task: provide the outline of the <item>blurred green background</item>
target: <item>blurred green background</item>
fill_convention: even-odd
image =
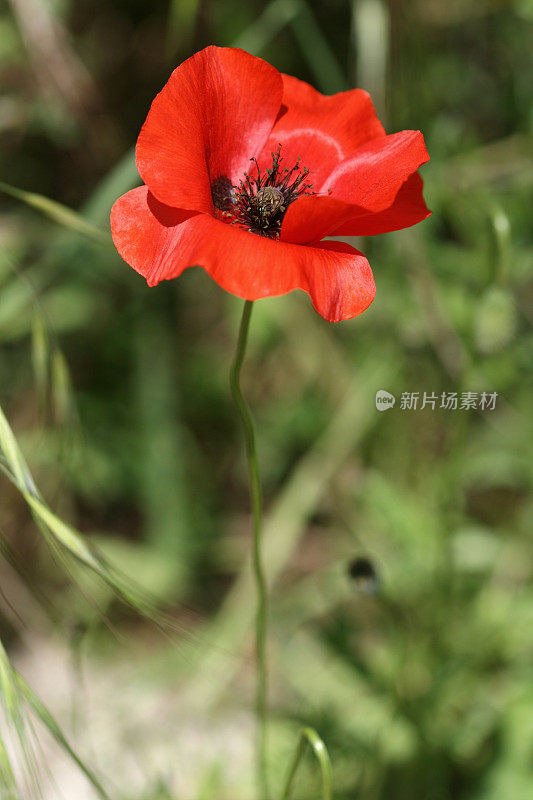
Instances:
[[[368,256],[377,282],[377,300],[361,318],[334,326],[319,318],[303,293],[259,302],[255,306],[243,384],[257,421],[266,510],[267,567],[272,585],[272,781],[280,787],[300,724],[314,725],[330,749],[337,800],[523,800],[533,796],[533,594],[531,413],[532,219],[533,197],[531,71],[533,4],[528,0],[272,0],[74,0],[8,0],[0,10],[0,177],[6,184],[59,201],[105,229],[114,199],[138,182],[131,151],[151,101],[176,65],[206,44],[237,45],[330,93],[358,85],[370,91],[387,130],[422,129],[432,160],[422,171],[432,218],[410,230],[352,242]],[[19,493],[4,478],[0,483],[2,638],[12,658],[50,706],[86,762],[98,769],[111,797],[134,800],[252,800],[253,589],[248,579],[249,507],[241,430],[229,395],[228,377],[242,302],[222,292],[199,268],[152,290],[108,247],[58,224],[9,195],[0,196],[0,402],[49,504],[169,609],[179,633],[162,637],[74,564],[69,576],[39,534]],[[400,409],[401,392],[498,392],[495,410]],[[44,757],[53,778],[40,777],[44,797],[96,797],[74,777],[42,733]],[[379,577],[375,589],[349,577],[349,566],[356,557],[371,559]],[[296,798],[318,797],[318,774],[310,758],[297,781]],[[374,393],[383,388],[397,397],[393,410],[377,412]]]

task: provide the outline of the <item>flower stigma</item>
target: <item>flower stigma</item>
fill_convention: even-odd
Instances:
[[[300,158],[292,168],[281,167],[280,144],[275,152],[272,152],[272,165],[268,170],[261,171],[255,158],[249,159],[254,162],[258,174],[254,177],[245,171],[243,180],[239,181],[239,186],[231,185],[231,191],[221,192],[222,186],[227,191],[229,180],[223,176],[216,179],[212,185],[213,203],[227,223],[238,225],[248,231],[273,239],[279,239],[283,218],[289,205],[300,196],[314,194],[312,184],[304,182],[310,170],[300,167]]]

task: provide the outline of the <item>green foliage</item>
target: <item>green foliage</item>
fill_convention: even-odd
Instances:
[[[11,760],[3,741],[0,738],[0,773],[2,796],[9,800],[20,800],[40,797],[39,780],[42,776],[35,747],[33,726],[28,715],[28,709],[32,710],[34,715],[68,754],[93,787],[100,800],[110,800],[109,796],[94,773],[90,770],[73,750],[53,716],[25,681],[11,666],[4,648],[0,642],[0,696],[9,726],[9,733],[17,740],[19,757],[17,765],[17,772],[22,766],[25,771],[23,777],[24,791],[20,792],[19,783],[12,768]]]
[[[331,774],[331,765],[327,751],[323,742],[315,731],[311,728],[304,728],[300,733],[294,760],[288,775],[287,783],[282,795],[281,800],[289,800],[294,779],[301,759],[307,745],[310,747],[311,751],[316,758],[321,771],[322,787],[322,800],[331,800],[332,795],[331,790],[332,779]]]
[[[106,244],[109,208],[116,197],[139,182],[131,149],[150,102],[176,64],[207,43],[238,44],[330,93],[365,80],[389,129],[422,128],[432,159],[423,172],[432,218],[416,228],[355,243],[371,261],[379,291],[372,307],[359,319],[333,327],[320,319],[300,293],[256,304],[242,381],[257,422],[266,507],[267,577],[273,592],[271,652],[273,664],[272,782],[279,797],[301,722],[317,730],[333,758],[335,800],[512,800],[530,796],[533,743],[532,648],[533,605],[531,407],[531,148],[530,13],[525,2],[314,2],[302,0],[143,3],[69,1],[42,5],[55,20],[57,60],[70,79],[49,71],[42,47],[31,46],[14,1],[0,12],[0,70],[6,87],[1,114],[0,323],[0,530],[3,613],[0,634],[11,657],[26,649],[27,633],[39,631],[42,608],[60,633],[81,622],[91,631],[82,661],[108,671],[123,651],[106,626],[139,643],[125,679],[114,677],[114,694],[132,679],[141,699],[148,686],[197,702],[199,719],[243,713],[253,619],[248,551],[248,506],[241,434],[229,394],[228,379],[241,303],[221,292],[200,270],[189,270],[178,280],[149,290]],[[15,800],[37,796],[43,778],[28,711],[39,720],[105,797],[88,757],[75,755],[63,734],[67,720],[53,718],[0,650],[1,695],[16,747],[0,738],[1,796]],[[250,800],[246,759],[227,773],[221,734],[216,757],[185,761],[192,789],[182,800]],[[162,777],[138,743],[125,738],[117,718],[117,749],[140,761],[146,788],[131,787],[122,761],[116,767],[125,778],[110,796],[130,800],[175,799],[182,719],[170,734],[176,754]],[[495,411],[401,410],[401,392],[468,392],[498,392]],[[371,559],[379,576],[374,594],[364,593],[347,577],[347,566],[357,554]],[[292,788],[295,799],[319,797],[316,766],[306,757]],[[187,634],[144,646],[153,621],[168,632],[186,628]],[[373,400],[381,388],[396,395],[395,408],[378,413]],[[28,585],[36,602],[11,613]]]

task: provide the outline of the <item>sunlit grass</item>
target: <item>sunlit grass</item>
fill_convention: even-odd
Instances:
[[[132,752],[146,772],[145,792],[93,771],[100,753],[82,756],[64,718],[51,714],[8,660],[40,624],[28,605],[16,620],[8,609],[15,580],[29,587],[59,633],[82,611],[96,632],[82,660],[105,671],[123,650],[105,628],[126,629],[136,648],[126,679],[109,675],[111,697],[130,679],[195,704],[200,719],[237,715],[248,705],[253,609],[248,559],[246,477],[227,381],[240,305],[217,290],[201,271],[189,271],[180,280],[149,291],[108,246],[108,212],[115,198],[139,182],[131,149],[149,101],[178,62],[209,41],[237,44],[332,93],[362,80],[383,105],[388,130],[421,127],[433,158],[423,172],[433,217],[417,229],[355,243],[371,260],[379,292],[371,309],[353,323],[327,327],[300,294],[257,304],[244,380],[258,422],[260,459],[265,484],[267,577],[272,590],[273,733],[272,776],[279,797],[301,723],[315,727],[331,753],[337,799],[411,800],[432,795],[444,800],[522,800],[531,786],[531,627],[532,623],[530,354],[531,188],[527,15],[524,3],[407,4],[402,13],[379,0],[344,5],[295,2],[199,4],[194,0],[157,9],[102,3],[91,25],[70,3],[49,6],[69,35],[68,51],[87,64],[102,92],[96,112],[76,106],[46,77],[44,88],[34,82],[46,66],[10,12],[1,11],[0,66],[11,85],[0,122],[3,133],[0,276],[0,526],[6,608],[0,655],[1,695],[11,737],[0,740],[0,783],[6,800],[32,800],[49,785],[39,749],[40,735],[51,735],[93,785],[95,795],[120,800],[176,800],[182,720],[173,718],[175,758],[161,779],[115,719],[117,751]],[[193,800],[250,800],[248,769],[225,735],[213,733],[218,759],[187,763]],[[379,391],[497,391],[495,412],[419,412],[375,411],[374,396]],[[350,582],[346,566],[358,554],[372,559],[379,577],[378,592],[365,596]],[[294,799],[320,797],[320,774],[307,756],[292,787]],[[156,729],[146,731],[143,748],[158,740]],[[153,628],[172,636],[151,639]]]

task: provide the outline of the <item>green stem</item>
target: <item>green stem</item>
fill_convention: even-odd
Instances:
[[[240,326],[236,353],[230,375],[231,391],[243,425],[245,437],[253,521],[253,545],[252,562],[257,594],[256,635],[257,677],[256,702],[256,712],[259,725],[257,752],[257,762],[258,784],[261,793],[260,800],[268,800],[269,795],[268,786],[266,751],[267,747],[267,692],[268,682],[266,648],[267,638],[268,594],[262,556],[262,494],[259,473],[253,420],[248,406],[242,394],[240,386],[240,376],[246,349],[249,326],[253,302],[246,300],[244,306]]]
[[[281,796],[281,800],[289,800],[295,777],[300,763],[305,751],[306,743],[310,746],[320,766],[322,782],[322,800],[331,800],[332,796],[332,790],[331,765],[328,753],[323,741],[313,729],[309,727],[301,729],[294,758],[290,768],[284,790]]]

